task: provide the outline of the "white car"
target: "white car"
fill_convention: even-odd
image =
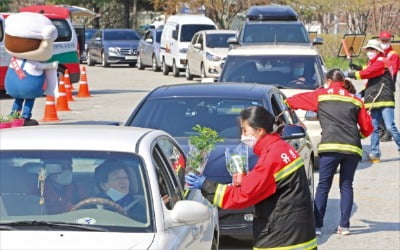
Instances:
[[[310,46],[298,45],[250,45],[248,46],[241,46],[231,50],[229,52],[223,66],[219,81],[224,82],[256,83],[272,85],[277,87],[288,97],[298,93],[307,92],[323,86],[326,72],[323,60],[315,48]],[[314,157],[318,157],[318,148],[321,138],[321,128],[315,113],[311,111],[297,110],[296,112],[299,118],[305,125],[313,145]],[[315,167],[318,167],[318,160],[314,159]]]
[[[187,61],[185,75],[187,80],[192,80],[194,76],[199,76],[202,78],[218,78],[221,72],[221,63],[225,58],[228,53],[229,49],[228,39],[234,37],[235,37],[236,31],[232,30],[204,30],[196,33],[193,37],[187,51]]]
[[[174,139],[167,133],[159,130],[101,125],[78,126],[64,125],[42,126],[4,129],[0,131],[1,156],[0,162],[0,249],[218,249],[218,210],[204,199],[199,190],[185,191],[182,182],[185,160],[183,152]],[[99,189],[104,188],[105,184],[98,182],[101,171],[95,170],[106,163],[112,168],[122,166],[128,175],[111,180],[129,180],[129,192],[135,202],[129,203],[130,209],[126,215],[125,206],[111,199],[104,198]],[[50,189],[53,181],[65,185],[72,176],[73,185],[79,190],[72,193],[72,199],[79,200],[72,207],[54,206],[59,200],[60,204],[67,199],[68,188],[58,188],[65,191],[65,195],[54,201],[55,189]],[[139,203],[136,213],[131,214],[131,209]],[[72,169],[72,175],[65,174],[68,168]],[[161,197],[169,195],[169,201]]]

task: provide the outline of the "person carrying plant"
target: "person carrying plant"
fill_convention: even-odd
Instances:
[[[315,236],[312,203],[303,161],[295,149],[280,137],[278,124],[276,124],[274,116],[264,108],[259,106],[252,106],[240,111],[240,124],[242,133],[241,141],[253,149],[255,154],[260,157],[255,166],[242,180],[241,185],[223,184],[207,179],[204,175],[198,175],[191,173],[185,176],[187,186],[191,189],[201,189],[202,194],[213,204],[224,209],[241,209],[255,205],[255,218],[253,224],[253,243],[254,249],[274,248],[291,249],[317,249],[317,241]]]
[[[368,79],[365,89],[363,90],[365,106],[371,111],[372,122],[374,129],[371,138],[371,147],[369,155],[369,160],[372,162],[379,162],[380,160],[381,152],[379,146],[379,124],[381,120],[383,120],[387,129],[389,130],[400,152],[400,133],[395,124],[394,116],[395,100],[394,96],[395,86],[392,75],[388,67],[387,61],[384,55],[384,52],[379,41],[373,39],[368,41],[367,45],[363,47],[366,51],[367,56],[369,60],[365,69],[346,73],[348,77],[360,80],[361,79]]]

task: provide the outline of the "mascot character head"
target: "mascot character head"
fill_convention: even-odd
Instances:
[[[52,57],[53,51],[53,43],[58,34],[56,28],[48,18],[41,14],[28,12],[23,12],[21,13],[13,14],[8,17],[5,22],[5,41],[4,43],[6,51],[13,56],[17,58],[39,61],[47,61]]]

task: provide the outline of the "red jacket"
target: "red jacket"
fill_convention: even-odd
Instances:
[[[336,152],[357,154],[362,157],[361,137],[367,137],[372,133],[373,129],[370,115],[367,112],[362,101],[346,90],[341,82],[332,82],[329,88],[320,88],[310,92],[295,95],[286,99],[286,103],[292,108],[297,109],[311,110],[317,112],[322,130],[322,137],[318,149],[319,152]]]
[[[294,149],[277,134],[267,134],[257,142],[254,148],[254,153],[259,156],[258,162],[252,170],[244,177],[240,186],[236,186],[229,184],[219,184],[206,179],[202,187],[202,194],[215,205],[222,208],[229,209],[239,209],[249,207],[255,205],[255,219],[253,224],[254,244],[255,248],[278,247],[304,247],[304,249],[311,249],[317,247],[314,228],[314,221],[312,204],[306,175],[303,160]],[[279,232],[286,232],[284,235]]]
[[[391,45],[388,49],[384,50],[384,56],[385,56],[387,60],[386,64],[387,64],[389,70],[394,78],[394,80],[399,70],[400,64],[400,58],[396,51],[394,51]]]

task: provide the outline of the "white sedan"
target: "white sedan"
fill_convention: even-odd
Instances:
[[[177,142],[167,133],[157,130],[139,128],[96,125],[92,126],[50,125],[44,126],[4,129],[0,131],[0,249],[218,249],[218,218],[217,209],[204,199],[199,191],[184,192],[183,173],[185,165],[185,157]],[[119,188],[126,189],[128,194],[121,195]],[[110,188],[117,182],[124,183],[114,189]]]

